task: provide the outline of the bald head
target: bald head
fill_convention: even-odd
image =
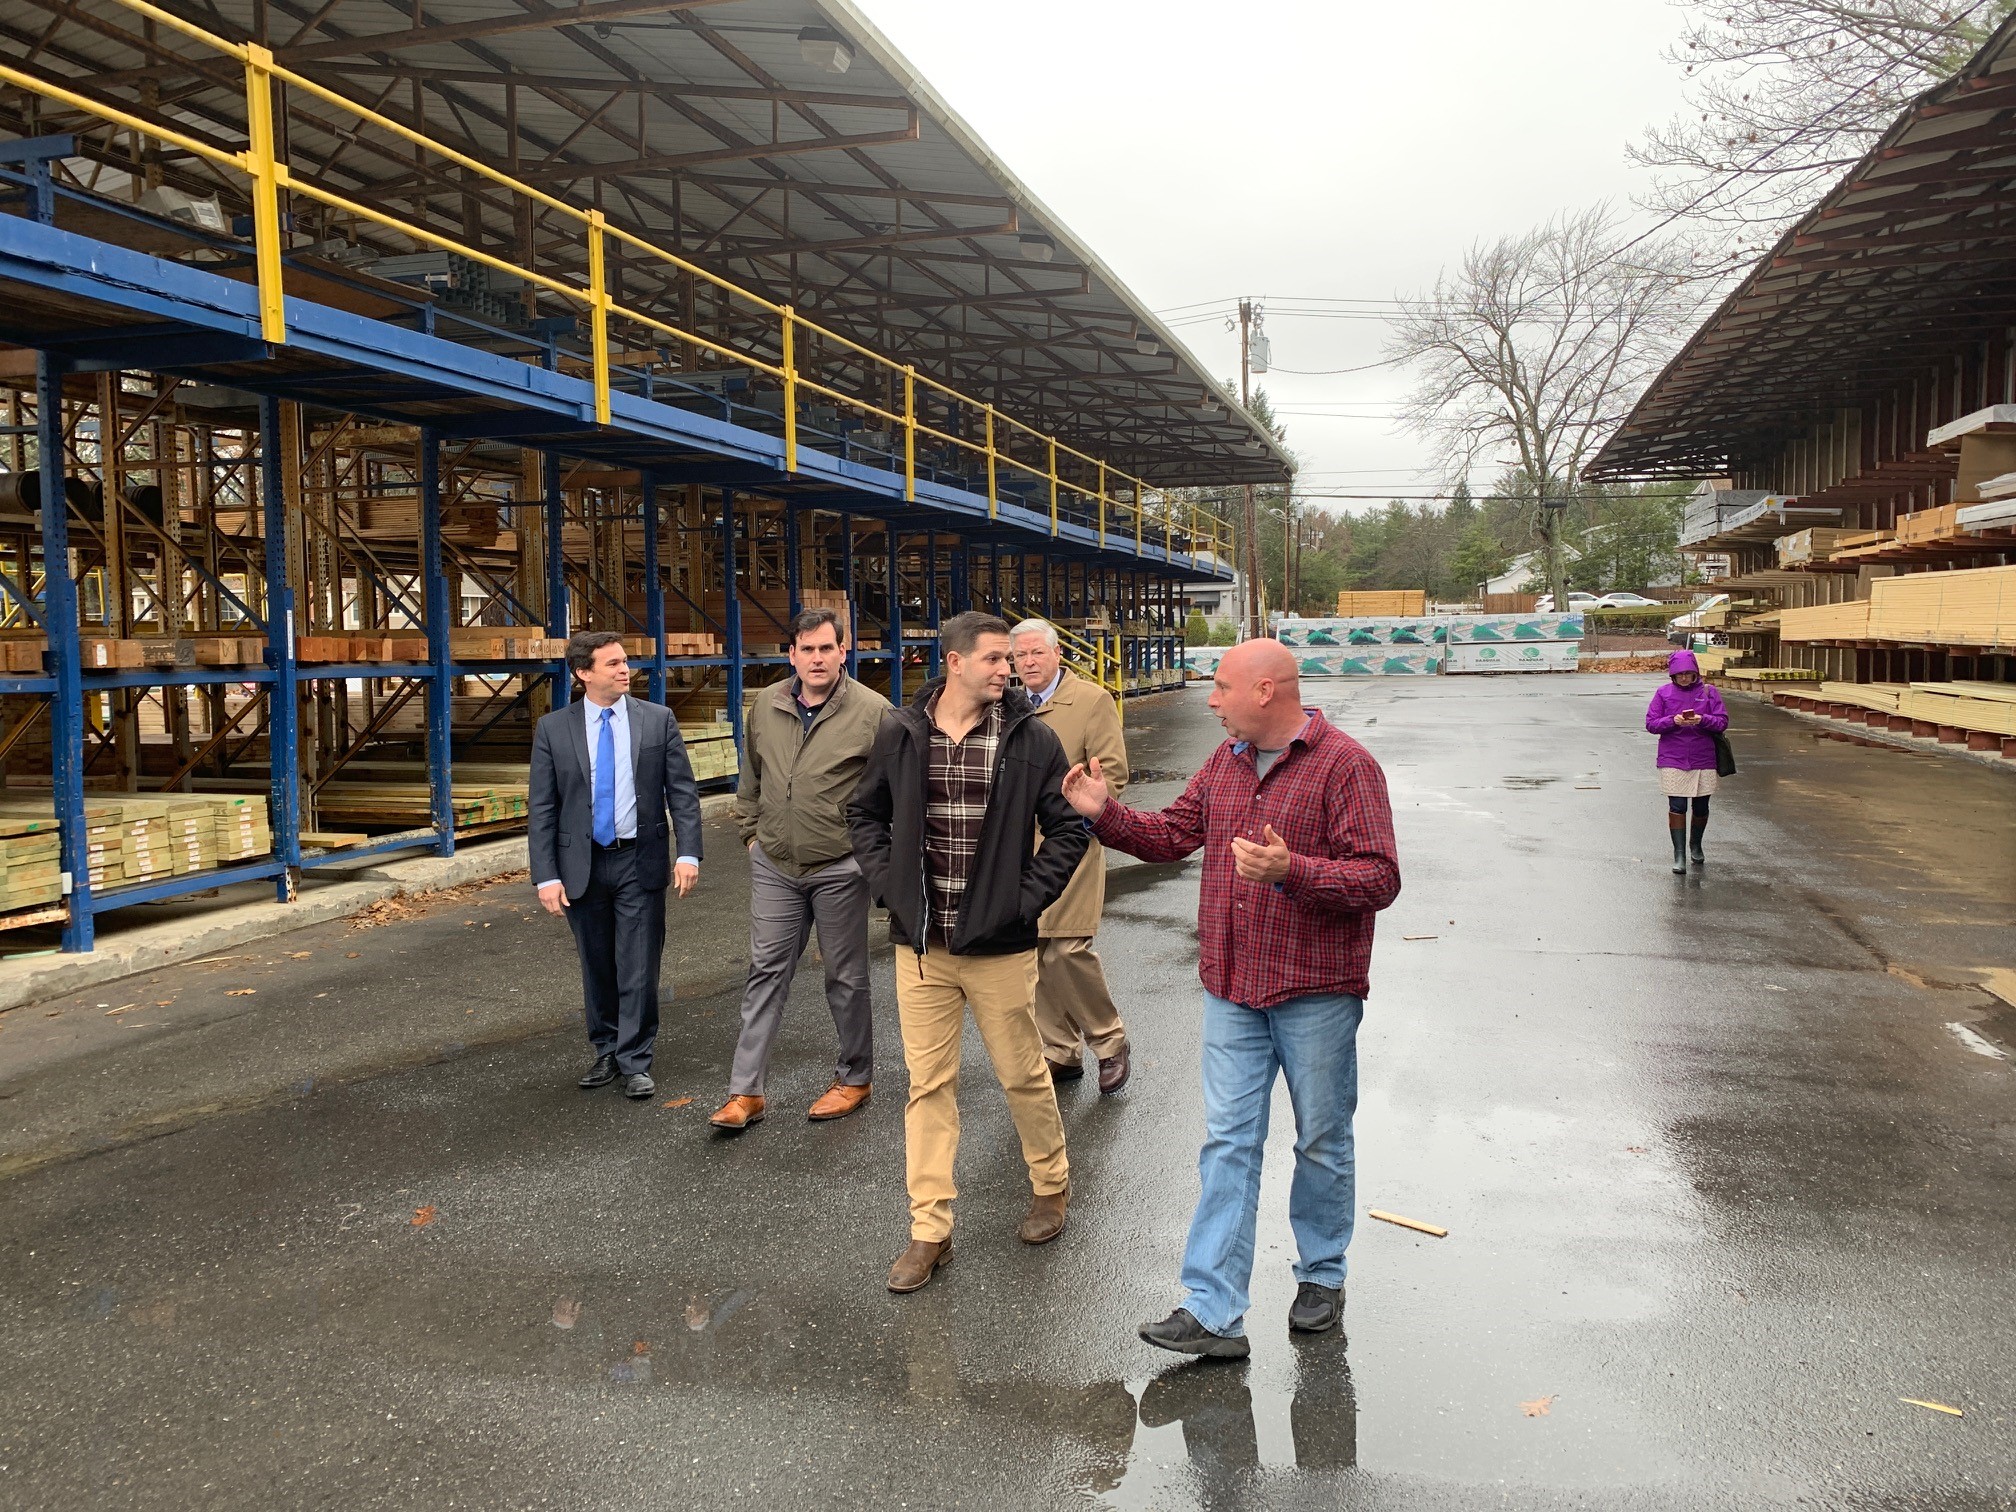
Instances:
[[[1302,725],[1304,715],[1299,694],[1299,667],[1291,650],[1272,638],[1245,641],[1229,649],[1219,662],[1209,703],[1232,739],[1251,741],[1269,750],[1283,748]]]

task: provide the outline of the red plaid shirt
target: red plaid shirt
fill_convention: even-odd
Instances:
[[[1159,813],[1141,812],[1110,800],[1092,827],[1099,841],[1146,861],[1174,861],[1205,848],[1198,931],[1201,981],[1211,994],[1251,1008],[1268,1008],[1299,996],[1326,992],[1366,997],[1376,911],[1391,905],[1401,889],[1399,868],[1384,774],[1370,753],[1312,709],[1303,728],[1260,780],[1248,742],[1224,742],[1174,803]],[[1292,852],[1288,878],[1274,885],[1244,881],[1236,873],[1230,844],[1234,836],[1259,841],[1270,823]]]

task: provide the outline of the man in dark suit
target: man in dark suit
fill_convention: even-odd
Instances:
[[[532,747],[528,799],[530,866],[543,907],[569,921],[581,960],[588,1035],[597,1060],[577,1084],[587,1090],[624,1078],[624,1095],[642,1100],[657,1090],[649,1072],[658,1024],[658,983],[665,929],[665,891],[669,882],[683,899],[697,884],[702,827],[697,790],[675,717],[663,707],[627,696],[631,673],[619,634],[581,631],[568,640],[567,661],[581,698],[539,720]]]

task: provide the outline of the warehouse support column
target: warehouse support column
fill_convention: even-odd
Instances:
[[[992,612],[997,616],[1002,615],[1004,610],[1001,587],[1000,543],[996,541],[989,544],[989,593]]]
[[[969,612],[973,607],[971,595],[971,566],[970,547],[963,536],[958,538],[951,555],[951,593],[953,614]]]
[[[891,653],[889,698],[892,705],[901,706],[903,701],[903,648],[898,567],[899,541],[892,521],[885,525],[886,554],[887,623],[888,647]]]
[[[799,510],[788,499],[783,502],[783,516],[787,597],[789,612],[787,618],[794,618],[802,610],[802,575]]]
[[[841,589],[847,603],[850,632],[846,666],[849,677],[859,677],[858,647],[859,615],[855,603],[855,560],[852,517],[843,512],[839,517],[839,530],[841,546]]]
[[[927,536],[924,560],[926,591],[926,621],[934,636],[927,650],[927,665],[930,678],[935,679],[942,671],[941,651],[935,636],[942,621],[941,607],[938,589],[938,550],[936,531]]]
[[[69,558],[62,393],[66,362],[43,351],[37,355],[37,449],[45,572],[43,612],[55,685],[50,711],[52,750],[52,802],[59,833],[59,858],[70,913],[62,934],[62,948],[68,952],[90,952],[94,941],[83,795],[83,703],[78,601]],[[30,590],[30,581],[24,561],[23,587]]]
[[[645,585],[646,629],[653,642],[647,689],[649,701],[661,705],[667,703],[667,665],[665,631],[665,602],[660,563],[660,513],[657,498],[657,481],[654,473],[647,471],[641,475]]]
[[[547,591],[547,635],[552,638],[566,638],[569,633],[569,608],[564,555],[564,509],[560,463],[556,453],[541,452],[544,501],[543,517],[546,555]],[[552,679],[552,707],[557,710],[567,705],[572,699],[571,678],[563,659]]]
[[[452,699],[449,584],[444,569],[441,542],[441,493],[439,436],[432,428],[422,427],[419,431],[421,562],[429,672],[426,690],[426,757],[429,787],[429,810],[436,837],[434,851],[444,857],[453,855],[455,818],[452,794]]]
[[[728,716],[739,756],[743,749],[744,645],[737,562],[734,496],[731,490],[721,489],[721,528],[727,675]]]
[[[281,400],[268,396],[260,401],[260,487],[264,535],[266,660],[274,675],[268,687],[268,717],[270,829],[283,870],[275,885],[279,901],[293,902],[301,863],[299,782],[298,673],[295,651],[295,600],[289,573],[289,531]]]

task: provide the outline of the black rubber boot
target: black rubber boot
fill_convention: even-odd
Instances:
[[[1687,832],[1683,825],[1678,823],[1669,823],[1669,834],[1672,842],[1673,856],[1672,872],[1676,874],[1685,874],[1688,868],[1688,860],[1686,852]]]
[[[1689,834],[1689,854],[1692,861],[1697,866],[1705,864],[1705,857],[1702,846],[1703,835],[1707,826],[1706,820],[1696,820],[1691,824]]]

